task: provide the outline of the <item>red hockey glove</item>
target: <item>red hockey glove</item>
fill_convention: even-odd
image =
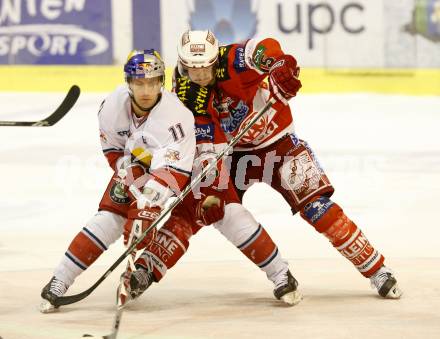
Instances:
[[[269,71],[269,80],[270,90],[273,96],[282,102],[286,105],[288,104],[287,101],[296,95],[299,89],[302,87],[301,82],[298,78],[299,76],[300,70],[294,57],[290,55],[281,55],[271,67]]]
[[[198,200],[196,207],[196,219],[206,226],[214,223],[223,219],[225,212],[225,202],[222,191],[221,193],[209,188],[204,190],[210,192],[207,194],[202,194],[201,200]]]
[[[139,238],[142,233],[159,217],[161,211],[161,207],[146,207],[142,209],[137,209],[137,202],[135,201],[131,204],[127,215],[128,219],[124,226],[124,245],[130,244],[133,238]],[[157,230],[156,228],[152,228],[147,234],[140,243],[135,247],[139,250],[143,248],[148,247],[154,240],[156,236]]]

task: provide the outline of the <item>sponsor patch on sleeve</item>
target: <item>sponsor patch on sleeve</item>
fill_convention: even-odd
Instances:
[[[211,141],[211,143],[214,139],[214,127],[212,123],[208,123],[210,124],[195,124],[195,130],[196,140],[197,142],[202,141]]]
[[[233,64],[235,70],[239,73],[244,71],[247,70],[245,59],[245,50],[243,46],[240,46],[236,48],[234,61]]]
[[[165,156],[165,160],[167,164],[173,164],[180,160],[181,159],[180,152],[176,150],[171,149],[167,149]]]
[[[252,61],[256,68],[261,71],[264,72],[268,72],[271,67],[275,61],[276,60],[272,57],[266,56],[265,52],[266,48],[262,45],[258,45],[258,46],[255,50],[252,57]]]

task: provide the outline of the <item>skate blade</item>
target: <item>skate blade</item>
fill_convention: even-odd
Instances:
[[[94,336],[89,334],[85,334],[81,337],[84,338],[90,338],[94,339],[92,338],[99,339],[114,339],[116,338],[116,334],[112,333],[113,334],[102,336]]]
[[[59,309],[54,306],[48,301],[43,299],[39,306],[39,311],[44,314],[53,313],[58,311]]]
[[[390,290],[387,294],[385,298],[390,299],[400,299],[403,294],[403,291],[398,287],[397,282]]]
[[[280,298],[284,303],[290,306],[293,306],[299,303],[303,298],[302,294],[298,291],[295,291],[287,293]]]

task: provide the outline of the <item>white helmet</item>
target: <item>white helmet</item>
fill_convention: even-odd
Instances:
[[[180,63],[184,66],[192,68],[208,67],[214,64],[218,58],[219,48],[218,40],[210,30],[200,31],[195,30],[189,31],[184,32],[178,44],[178,54]]]

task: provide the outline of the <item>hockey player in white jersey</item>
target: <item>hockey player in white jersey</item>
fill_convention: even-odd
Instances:
[[[147,168],[149,173],[141,176],[137,182],[143,191],[144,202],[142,226],[143,231],[157,218],[166,201],[175,193],[180,191],[189,180],[194,159],[195,147],[194,119],[192,113],[184,107],[176,96],[163,88],[165,66],[158,53],[153,50],[138,51],[134,50],[129,56],[124,68],[126,84],[119,87],[105,99],[98,114],[101,142],[104,154],[115,173],[111,179],[100,203],[98,211],[72,241],[61,261],[54,271],[54,275],[50,281],[43,289],[41,295],[43,300],[39,309],[43,312],[54,311],[54,300],[65,293],[76,277],[86,269],[114,242],[124,233],[124,241],[128,240],[133,222],[126,218],[130,211],[136,209],[127,193],[126,187],[133,183],[134,172]],[[154,237],[155,230],[149,233],[142,243],[146,246]],[[136,165],[141,162],[143,166]]]

